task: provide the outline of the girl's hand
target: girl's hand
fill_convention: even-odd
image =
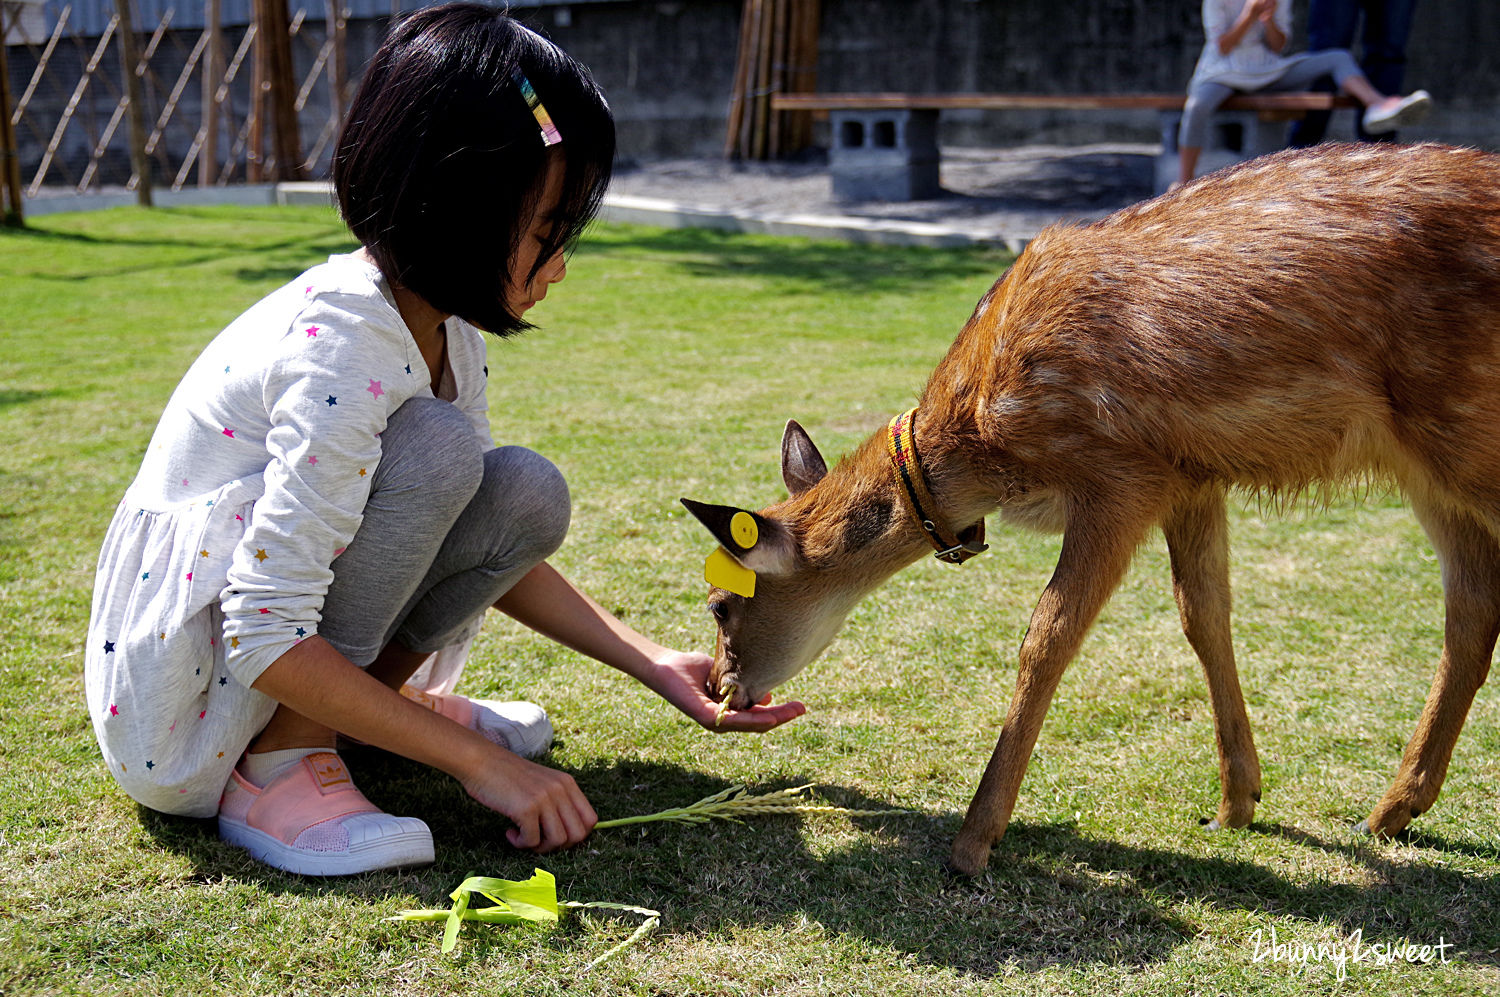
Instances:
[[[720,733],[734,731],[765,732],[804,714],[807,710],[802,703],[793,701],[770,707],[770,695],[759,704],[745,710],[726,712],[720,724],[714,723],[719,711],[719,703],[708,695],[708,678],[714,662],[710,656],[697,653],[669,651],[656,659],[654,673],[643,678],[646,685],[682,712],[708,730]]]
[[[496,745],[492,756],[476,773],[460,781],[470,796],[485,806],[510,818],[517,826],[507,832],[507,838],[514,847],[545,853],[579,843],[587,837],[597,820],[597,815],[570,775],[523,759]]]

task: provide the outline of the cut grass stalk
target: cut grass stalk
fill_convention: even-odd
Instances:
[[[717,819],[740,823],[742,817],[771,814],[826,813],[856,816],[913,815],[920,811],[905,809],[855,809],[808,802],[804,794],[813,784],[783,789],[751,797],[743,784],[737,784],[686,807],[672,808],[648,815],[601,821],[595,825],[595,830],[630,825],[666,821],[691,824],[701,824]]]
[[[737,687],[733,682],[725,682],[721,689],[723,697],[715,714],[714,727],[719,727],[730,708],[730,704]]]

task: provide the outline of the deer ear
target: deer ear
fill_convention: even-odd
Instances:
[[[816,485],[827,473],[826,463],[819,451],[804,429],[794,420],[789,420],[786,425],[781,445],[781,464],[783,480],[791,495],[796,496]]]
[[[747,569],[768,574],[784,574],[790,571],[794,556],[792,539],[785,527],[775,521],[750,511],[728,506],[705,504],[684,497],[681,502],[713,535],[728,554]]]

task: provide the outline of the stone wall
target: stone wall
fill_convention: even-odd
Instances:
[[[1203,42],[1199,4],[1190,0],[823,0],[818,89],[833,91],[953,91],[1098,92],[1183,90]],[[557,11],[543,8],[529,16],[593,68],[620,116],[623,151],[637,157],[686,153],[717,154],[721,149],[738,32],[739,0],[599,3],[570,8],[565,25],[555,23]],[[1440,102],[1432,118],[1408,136],[1500,149],[1500,5],[1489,0],[1420,0],[1409,53],[1408,86],[1428,88]],[[1154,113],[945,113],[943,142],[970,145],[1040,142],[1156,141],[1158,124]],[[1306,0],[1295,0],[1294,48],[1304,47]],[[1334,138],[1351,134],[1352,113],[1342,113],[1331,131]]]
[[[830,91],[956,91],[1083,92],[1182,91],[1203,41],[1198,4],[1193,0],[823,0],[818,89]],[[722,155],[742,0],[514,0],[512,9],[591,67],[615,108],[624,159]],[[1421,0],[1409,54],[1408,85],[1428,88],[1438,100],[1438,111],[1404,136],[1500,149],[1500,4],[1488,0]],[[1150,112],[955,112],[942,115],[942,142],[971,146],[1028,143],[1155,142],[1157,118]],[[20,128],[22,167],[28,181],[72,87],[59,66],[49,77],[53,91],[32,114],[44,127]],[[196,80],[165,137],[161,167],[180,161],[197,126]],[[355,74],[379,42],[384,18],[351,22],[348,65]],[[328,118],[326,92],[315,91],[304,115],[304,147],[311,151]],[[9,48],[12,94],[25,89],[34,65],[24,45]],[[77,175],[92,138],[78,129],[60,151]],[[198,32],[188,25],[159,49],[164,59],[189,49]],[[105,87],[95,87],[88,96],[92,118],[102,123],[113,104]],[[321,35],[321,2],[306,0],[308,35]],[[107,157],[105,181],[119,183],[124,165],[123,142],[120,155]],[[88,50],[72,44],[60,47],[57,59],[81,66]],[[1295,0],[1295,46],[1301,46],[1307,0]],[[1348,137],[1352,115],[1344,111],[1331,130],[1332,137]],[[301,78],[316,46],[295,45]],[[233,96],[241,114],[247,100],[248,70]],[[104,71],[119,79],[112,48]],[[168,81],[176,68],[163,63],[156,71]]]

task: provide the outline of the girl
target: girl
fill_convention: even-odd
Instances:
[[[1405,97],[1387,96],[1376,90],[1345,49],[1281,56],[1288,42],[1291,19],[1291,0],[1203,0],[1203,19],[1207,39],[1192,78],[1179,132],[1179,184],[1193,178],[1214,110],[1236,91],[1304,91],[1322,77],[1331,76],[1341,91],[1357,98],[1366,109],[1361,123],[1369,134],[1389,132],[1422,119],[1431,108],[1431,96],[1420,90]]]
[[[485,410],[485,330],[503,337],[529,327],[522,316],[565,276],[565,253],[597,211],[611,172],[615,134],[609,109],[586,70],[541,37],[489,7],[458,2],[417,12],[396,27],[372,60],[349,111],[332,166],[340,212],[363,247],[313,268],[251,308],[211,342],[171,397],[139,471],[111,523],[99,561],[86,659],[86,692],[96,734],[111,773],[137,802],[169,813],[218,817],[220,836],[275,867],[304,874],[345,874],[433,860],[431,832],[420,819],[383,814],[357,790],[334,748],[340,733],[452,774],[477,801],[512,818],[511,843],[544,852],[582,841],[597,817],[571,777],[528,760],[548,749],[552,727],[534,704],[472,701],[450,692],[484,610],[493,605],[543,634],[629,674],[711,730],[716,708],[705,687],[711,658],[664,648],[617,621],[544,562],[561,543],[569,520],[568,488],[551,462],[521,447],[492,447]],[[794,702],[728,715],[723,729],[766,731],[804,712]]]

